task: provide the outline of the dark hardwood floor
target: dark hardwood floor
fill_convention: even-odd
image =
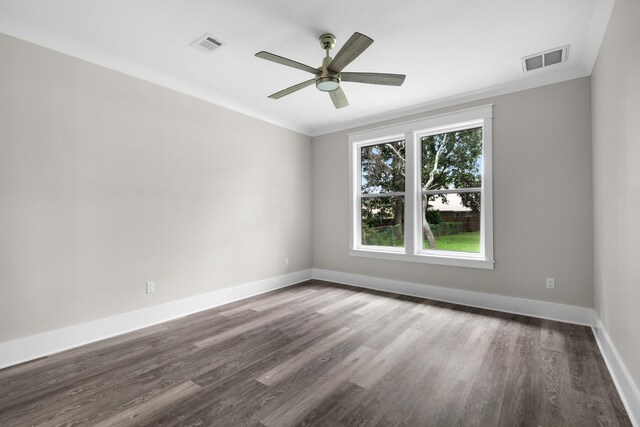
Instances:
[[[418,426],[631,426],[629,420],[589,328],[574,325],[365,290],[311,280],[300,285],[265,294],[0,371],[0,425],[93,425],[106,426],[139,425],[235,425]]]

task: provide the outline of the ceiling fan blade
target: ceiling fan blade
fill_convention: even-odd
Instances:
[[[407,76],[400,74],[376,73],[352,72],[341,72],[341,80],[344,81],[380,85],[397,86],[401,86]]]
[[[345,94],[344,93],[340,87],[337,88],[337,89],[330,92],[329,93],[330,96],[336,109],[347,107],[349,104]]]
[[[373,39],[360,33],[355,32],[343,46],[336,55],[328,67],[332,72],[340,72],[350,63],[354,60],[373,43]]]
[[[278,99],[302,89],[315,83],[315,79],[311,79],[295,85],[275,93],[269,96],[268,98],[274,99]]]
[[[310,66],[294,61],[290,59],[273,54],[265,51],[262,51],[255,54],[255,56],[264,59],[284,65],[294,68],[302,70],[314,74],[320,74],[320,70],[318,70]]]

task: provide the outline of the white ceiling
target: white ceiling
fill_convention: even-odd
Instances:
[[[291,0],[0,0],[0,31],[42,45],[181,91],[309,135],[314,135],[449,103],[566,80],[590,74],[615,0],[398,0],[394,2],[375,0],[325,0],[318,2]],[[310,78],[310,74],[253,57],[256,52],[265,50],[317,67],[324,56],[317,37],[324,32],[333,32],[338,38],[335,53],[355,30],[376,40],[372,46],[344,70],[351,71],[402,73],[408,75],[402,87],[373,86],[346,82],[342,84],[350,103],[349,107],[336,111],[328,96],[311,86],[279,100],[266,99],[269,94]],[[521,67],[521,57],[570,43],[568,62],[524,74]],[[206,32],[227,44],[208,56],[188,45]]]

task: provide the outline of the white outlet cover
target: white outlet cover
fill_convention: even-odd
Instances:
[[[549,289],[555,289],[555,279],[551,278],[547,278],[546,281],[546,287]]]
[[[155,282],[147,282],[146,285],[146,292],[149,293],[155,293]]]

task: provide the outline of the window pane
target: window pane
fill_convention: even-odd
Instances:
[[[404,247],[404,196],[392,196],[390,197],[368,197],[362,199],[361,210],[361,241],[361,245],[377,246]]]
[[[427,250],[438,250],[460,252],[480,253],[480,193],[475,191],[470,193],[434,194],[422,195],[422,215],[423,247]]]
[[[375,194],[391,192],[405,192],[405,179],[404,175],[405,163],[405,141],[397,141],[383,144],[366,146],[361,148],[361,188],[362,194]]]
[[[465,188],[480,188],[482,184],[482,127],[469,129],[421,137],[421,164],[422,190],[460,189]]]

